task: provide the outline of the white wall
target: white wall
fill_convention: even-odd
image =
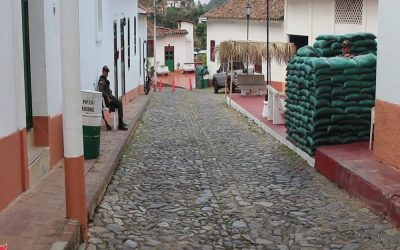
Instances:
[[[398,25],[400,22],[400,16],[398,11],[400,8],[400,1],[396,0],[379,1],[379,38],[378,49],[379,53],[377,67],[377,83],[376,98],[385,101],[396,104],[400,104],[400,86],[398,74],[399,71],[398,66],[398,61],[400,57],[400,52],[398,49],[400,42],[400,34],[398,31]]]
[[[210,62],[210,41],[215,39],[215,45],[217,46],[222,42],[228,40],[247,40],[247,20],[233,20],[207,19],[207,64],[210,75],[214,74],[219,67],[217,53],[215,62]],[[250,21],[249,26],[249,40],[260,41],[267,41],[267,28],[266,21]],[[286,42],[286,39],[284,35],[284,22],[270,22],[270,42]],[[271,79],[274,81],[284,81],[285,77],[285,66],[279,64],[273,61],[271,64]],[[262,66],[263,70],[263,74],[266,76],[267,65],[264,61]]]
[[[321,34],[340,34],[356,32],[371,32],[375,34],[377,33],[377,0],[364,0],[363,21],[362,25],[339,24],[335,24],[335,0],[286,0],[286,6],[287,6],[285,19],[286,21],[286,34],[291,35],[297,35],[308,36],[310,45],[314,43],[316,37]]]
[[[121,0],[117,1],[109,0],[102,0],[103,28],[102,37],[101,41],[97,41],[97,12],[95,0],[80,0],[80,17],[81,61],[81,85],[83,89],[93,89],[93,83],[97,83],[99,77],[103,66],[107,64],[110,69],[109,79],[111,84],[110,87],[114,93],[114,49],[113,26],[113,21],[117,20],[117,39],[118,49],[120,52],[120,19],[125,18],[131,20],[131,67],[128,69],[128,25],[125,26],[125,80],[126,92],[137,87],[140,81],[139,66],[139,51],[138,46],[135,55],[134,48],[134,17],[138,16],[137,0]],[[122,92],[121,84],[121,55],[118,61],[119,96]],[[139,40],[137,35],[137,44]]]
[[[32,100],[32,106],[33,116],[48,116],[48,102],[47,98],[42,98],[47,96],[46,71],[46,58],[45,53],[46,49],[45,38],[44,7],[44,0],[34,0],[29,2],[29,18],[30,40],[30,49],[31,71]]]
[[[60,43],[60,18],[59,14],[60,8],[59,0],[33,0],[29,2],[29,18],[30,40],[30,46],[32,101],[32,106],[33,116],[52,116],[62,114],[61,66]]]
[[[157,58],[157,62],[161,65],[165,65],[165,58],[164,47],[167,46],[174,46],[174,67],[175,71],[177,68],[177,64],[180,63],[181,67],[184,63],[188,62],[186,45],[186,39],[184,35],[171,35],[164,38],[157,38],[156,47]]]
[[[60,38],[60,0],[46,0],[44,4],[45,37],[46,53],[46,71],[47,87],[48,111],[50,116],[58,115],[62,113],[62,96],[61,73],[61,64],[60,57],[61,59]],[[35,95],[33,98],[37,98]]]
[[[137,63],[141,63],[141,69],[138,82],[140,83],[138,84],[144,84],[145,80],[145,70],[146,64],[144,60],[145,59],[147,58],[147,16],[142,14],[143,15],[139,15],[138,24],[138,37],[141,38],[141,45],[140,43],[141,54],[142,58],[140,58],[140,52],[138,58],[139,62]]]
[[[181,24],[181,29],[187,30],[188,32],[188,34],[186,36],[186,46],[185,44],[186,50],[186,58],[184,62],[182,63],[187,63],[194,62],[194,54],[193,56],[194,48],[194,41],[193,34],[194,32],[193,27],[193,23],[183,22]]]
[[[0,122],[0,138],[8,135],[16,131],[25,127],[25,108],[24,85],[22,34],[21,2],[13,0],[3,0],[0,10],[0,73],[2,77],[2,81],[0,83],[1,92],[0,93],[0,104],[4,109],[3,119]]]

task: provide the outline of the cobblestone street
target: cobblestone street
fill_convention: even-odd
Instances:
[[[105,195],[90,225],[89,249],[289,249],[400,249],[400,233],[392,225],[373,213],[359,201],[352,198],[327,180],[288,149],[227,106],[223,94],[213,95],[210,90],[200,91],[177,90],[174,94],[167,87],[162,93],[157,92],[150,103],[141,123],[130,141]]]

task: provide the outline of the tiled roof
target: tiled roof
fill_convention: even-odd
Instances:
[[[143,10],[148,14],[153,14],[154,12],[154,8],[150,7],[148,7],[139,2],[138,5],[139,8]]]
[[[188,31],[184,29],[173,29],[157,26],[157,37],[166,37],[170,35],[184,35],[188,34]],[[147,29],[147,36],[150,38],[152,38],[154,33],[154,26],[152,22],[148,22]]]
[[[246,19],[245,8],[247,4],[248,0],[228,0],[228,1],[212,10],[202,15],[202,17],[210,18],[229,19]],[[252,20],[267,20],[267,15],[266,0],[249,0],[250,4],[252,8],[250,18]],[[269,11],[269,20],[282,21],[284,20],[284,0],[270,0]]]

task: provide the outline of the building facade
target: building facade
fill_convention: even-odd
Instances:
[[[397,49],[400,39],[400,34],[397,28],[400,18],[398,11],[400,8],[400,2],[393,0],[379,1],[379,28],[378,35],[379,39],[378,48],[377,76],[375,112],[376,116],[375,121],[374,140],[373,149],[375,157],[379,160],[395,168],[400,169],[400,93],[397,72],[397,63],[400,53]]]
[[[357,32],[369,32],[377,34],[378,26],[378,0],[286,0],[285,5],[285,35],[288,41],[296,43],[299,46],[310,45],[312,46],[317,36],[323,34],[341,34]]]
[[[323,34],[340,34],[356,32],[370,32],[376,34],[378,29],[378,0],[284,0],[270,0],[270,42],[290,42],[294,43],[299,47],[310,45],[312,46],[317,36]],[[229,1],[213,10],[210,11],[200,18],[207,18],[207,64],[212,75],[219,67],[218,58],[213,56],[218,46],[222,41],[229,40],[247,40],[247,23],[245,13],[245,8],[247,1]],[[253,7],[250,15],[249,30],[249,40],[262,41],[266,41],[267,34],[266,23],[266,1],[257,1],[249,1]],[[277,81],[284,82],[285,78],[286,65],[282,65],[272,61],[271,70],[271,77],[272,81]],[[263,62],[261,67],[256,65],[256,70],[266,75],[266,63]]]
[[[194,63],[194,57],[193,53],[194,49],[193,28],[193,24],[189,22],[178,20],[178,29],[173,29],[157,26],[156,54],[156,65],[159,66],[163,65],[168,66],[170,72],[182,68],[185,63]],[[150,45],[149,50],[152,50],[153,46],[153,34],[154,32],[153,25],[150,23],[148,27],[148,40]],[[150,59],[151,61],[152,66],[154,62],[152,55]]]
[[[71,17],[61,17],[63,0],[5,0],[0,11],[0,32],[3,36],[0,40],[0,71],[4,79],[0,84],[3,90],[0,102],[9,114],[6,119],[2,119],[0,123],[0,180],[3,187],[0,191],[0,211],[20,194],[37,184],[50,170],[64,159],[64,153],[63,102],[63,80],[62,26],[61,21]],[[122,0],[117,2],[109,0],[79,0],[79,41],[75,46],[80,59],[80,69],[75,78],[81,89],[94,90],[103,65],[108,65],[111,70],[110,75],[111,88],[116,96],[120,97],[127,103],[138,95],[144,81],[142,64],[147,52],[143,47],[147,38],[146,25],[143,10],[139,10],[137,0]]]
[[[204,14],[201,18],[207,18],[207,65],[211,76],[215,73],[220,66],[217,55],[217,50],[220,43],[229,40],[247,40],[247,33],[249,40],[267,42],[267,17],[265,5],[265,1],[261,0],[250,1],[252,7],[249,19],[249,24],[247,30],[247,18],[245,13],[245,9],[247,1],[243,0],[237,1],[230,0],[214,9]],[[270,18],[270,33],[269,42],[285,42],[284,29],[284,0],[275,0],[271,1]],[[285,78],[285,67],[275,61],[271,61],[271,80],[283,82]],[[254,65],[250,65],[249,68],[255,68],[256,72],[267,75],[267,63],[261,61]]]

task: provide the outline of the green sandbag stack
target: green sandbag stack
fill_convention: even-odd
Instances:
[[[351,59],[342,57],[334,57],[330,58],[320,57],[317,49],[307,46],[298,50],[297,54],[289,63],[287,69],[287,85],[286,89],[287,99],[286,123],[288,139],[308,154],[314,155],[316,146],[322,145],[347,143],[369,139],[370,119],[371,109],[374,105],[375,98],[376,56],[372,53],[355,57]]]
[[[371,53],[376,54],[377,50],[377,44],[375,35],[371,33],[349,33],[351,34],[339,35],[321,35],[317,37],[314,46],[323,57],[332,57],[337,56],[342,54],[342,45],[343,41],[347,40],[351,41],[351,45],[350,52],[355,55],[362,55]]]

